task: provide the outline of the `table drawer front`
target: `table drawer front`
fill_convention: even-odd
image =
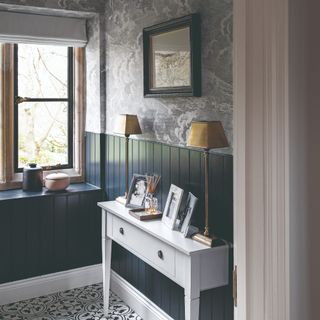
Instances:
[[[174,276],[175,270],[175,249],[171,247],[159,240],[153,237],[136,227],[117,217],[113,216],[112,219],[113,220],[112,227],[112,237],[118,242],[123,244],[127,247],[133,249],[133,251],[139,255],[156,268],[159,268],[164,271],[168,273],[169,275]]]

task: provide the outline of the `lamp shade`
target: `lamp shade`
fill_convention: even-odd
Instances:
[[[114,133],[126,135],[137,134],[142,134],[141,130],[137,116],[138,115],[125,114],[121,114],[117,116],[114,132]]]
[[[206,149],[220,148],[228,146],[228,142],[226,137],[224,131],[223,127],[220,121],[192,121],[190,132],[188,137],[187,146]]]

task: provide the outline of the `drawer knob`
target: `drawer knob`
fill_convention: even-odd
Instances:
[[[121,227],[119,230],[120,234],[123,235],[124,235],[124,229]]]
[[[158,252],[158,257],[161,259],[163,259],[163,253],[160,249]]]

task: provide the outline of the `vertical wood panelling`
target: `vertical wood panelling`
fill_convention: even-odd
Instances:
[[[140,172],[137,172],[143,174],[147,173],[148,168],[147,167],[147,153],[146,142],[141,140],[139,142],[139,160]]]
[[[86,181],[96,186],[102,186],[102,182],[104,182],[104,160],[105,155],[104,144],[105,135],[86,132],[86,157],[85,161],[86,169]]]
[[[26,209],[28,213],[26,216],[27,221],[26,227],[27,231],[26,240],[27,247],[26,258],[25,266],[27,274],[31,276],[35,276],[35,275],[39,274],[40,258],[40,224],[39,215],[41,214],[39,211],[39,207],[34,207],[34,206],[31,200],[28,200]]]
[[[125,140],[119,138],[119,157],[117,162],[119,163],[119,193],[120,195],[124,195],[125,193],[125,152]]]
[[[160,209],[164,206],[171,183],[175,184],[184,189],[186,195],[189,191],[199,198],[198,207],[193,218],[193,223],[199,227],[203,227],[204,179],[203,160],[203,156],[202,152],[179,147],[174,147],[158,143],[139,140],[130,140],[129,145],[129,182],[133,173],[143,174],[148,173],[156,173],[161,174],[161,181],[158,187],[157,194],[159,201]],[[232,185],[232,156],[221,154],[210,154],[209,161],[209,190],[210,228],[219,236],[227,240],[232,241],[233,232]],[[105,186],[108,200],[112,200],[124,193],[124,138],[116,136],[106,135],[106,181]]]
[[[58,271],[64,270],[66,268],[67,256],[67,245],[66,247],[67,241],[67,207],[66,196],[58,196],[54,198],[54,209],[55,213],[54,218],[54,249],[55,269]]]
[[[87,232],[83,227],[84,223],[82,215],[82,207],[79,208],[79,194],[74,194],[69,196],[67,200],[68,201],[67,222],[66,224],[68,232],[67,235],[67,254],[68,258],[72,263],[68,266],[73,269],[81,261],[83,249],[83,244],[81,240],[79,241],[82,232]],[[77,221],[77,223],[74,222]]]
[[[10,252],[11,256],[11,260],[12,274],[16,276],[17,279],[22,279],[26,277],[26,268],[25,268],[27,248],[27,230],[26,226],[27,218],[23,209],[21,208],[28,209],[28,207],[25,199],[18,201],[13,204],[13,210],[11,214],[11,220],[12,218],[11,227],[11,235],[10,233],[11,241],[11,250]]]
[[[153,173],[157,174],[161,176],[162,176],[162,148],[161,144],[157,143],[154,146],[154,160]],[[162,194],[161,192],[157,192],[157,198],[160,204],[162,203]],[[162,188],[162,180],[160,180],[158,185],[158,189],[161,190]]]
[[[180,185],[180,176],[179,172],[180,170],[179,166],[180,164],[179,156],[180,156],[179,148],[175,147],[170,147],[170,157],[171,175],[171,183],[172,183],[178,186]]]
[[[55,268],[54,255],[54,204],[53,206],[54,201],[53,197],[45,199],[40,199],[40,197],[37,201],[37,205],[39,209],[40,215],[39,217],[40,221],[40,269],[42,274],[48,274],[54,272]]]
[[[171,183],[175,184],[184,189],[186,194],[190,191],[199,198],[198,206],[194,215],[192,224],[203,227],[204,179],[203,156],[201,151],[170,146],[156,142],[151,142],[140,140],[131,140],[129,146],[129,182],[133,173],[143,174],[148,173],[161,173],[161,180],[157,192],[160,208],[163,209]],[[112,268],[158,305],[176,320],[184,320],[184,294],[183,289],[162,275],[145,263],[117,244],[113,244],[112,263]],[[233,202],[232,161],[232,156],[221,154],[210,154],[209,166],[210,202],[210,224],[211,230],[224,239],[232,241],[233,237]],[[106,181],[105,185],[108,200],[114,200],[124,189],[124,176],[122,146],[124,138],[106,135]],[[201,293],[200,319],[233,320],[233,309],[230,286],[219,288]]]
[[[225,222],[224,216],[220,214],[223,210],[223,201],[224,179],[224,157],[210,156],[209,161],[209,212],[210,216],[209,218],[210,232],[218,236],[223,237],[223,233],[220,231],[223,226]]]
[[[192,193],[199,199],[192,220],[193,225],[203,226],[204,224],[203,208],[204,198],[204,188],[202,183],[203,179],[202,175],[203,171],[201,170],[202,158],[202,153],[198,152],[190,151],[190,173],[189,182],[190,192]]]
[[[115,189],[114,180],[115,171],[114,158],[114,138],[112,137],[113,138],[109,137],[111,138],[106,139],[106,151],[107,155],[106,170],[106,184],[105,189],[107,193],[107,198],[112,199],[114,199],[116,194],[114,190]]]
[[[101,215],[96,203],[102,200],[102,194],[101,190],[64,193],[57,195],[43,196],[0,201],[0,283],[8,282],[80,267],[101,262]]]
[[[10,278],[11,274],[11,237],[10,230],[12,229],[11,225],[11,216],[7,213],[9,208],[8,204],[4,202],[0,203],[0,246],[1,257],[0,268],[0,283],[6,282],[6,280]]]
[[[122,188],[123,190],[123,185],[121,189],[120,186],[120,181],[124,174],[124,171],[120,172],[121,163],[120,162],[120,137],[116,137],[118,136],[114,137],[114,156],[113,160],[114,176],[114,191],[116,196],[120,195],[124,195],[123,194],[121,191]]]

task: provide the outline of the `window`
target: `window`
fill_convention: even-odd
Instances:
[[[73,181],[82,181],[83,175],[83,118],[84,94],[83,90],[84,72],[84,49],[64,46],[29,44],[22,44],[0,44],[0,132],[0,189],[19,187],[22,177],[22,169],[27,163],[34,162],[42,166],[46,171],[55,170],[63,170],[70,174]]]
[[[14,52],[15,57],[14,66],[14,130],[14,137],[15,141],[14,150],[14,156],[15,172],[21,171],[27,163],[34,162],[45,168],[71,168],[73,164],[73,91],[73,48],[60,46],[49,46],[25,44],[16,44]]]

